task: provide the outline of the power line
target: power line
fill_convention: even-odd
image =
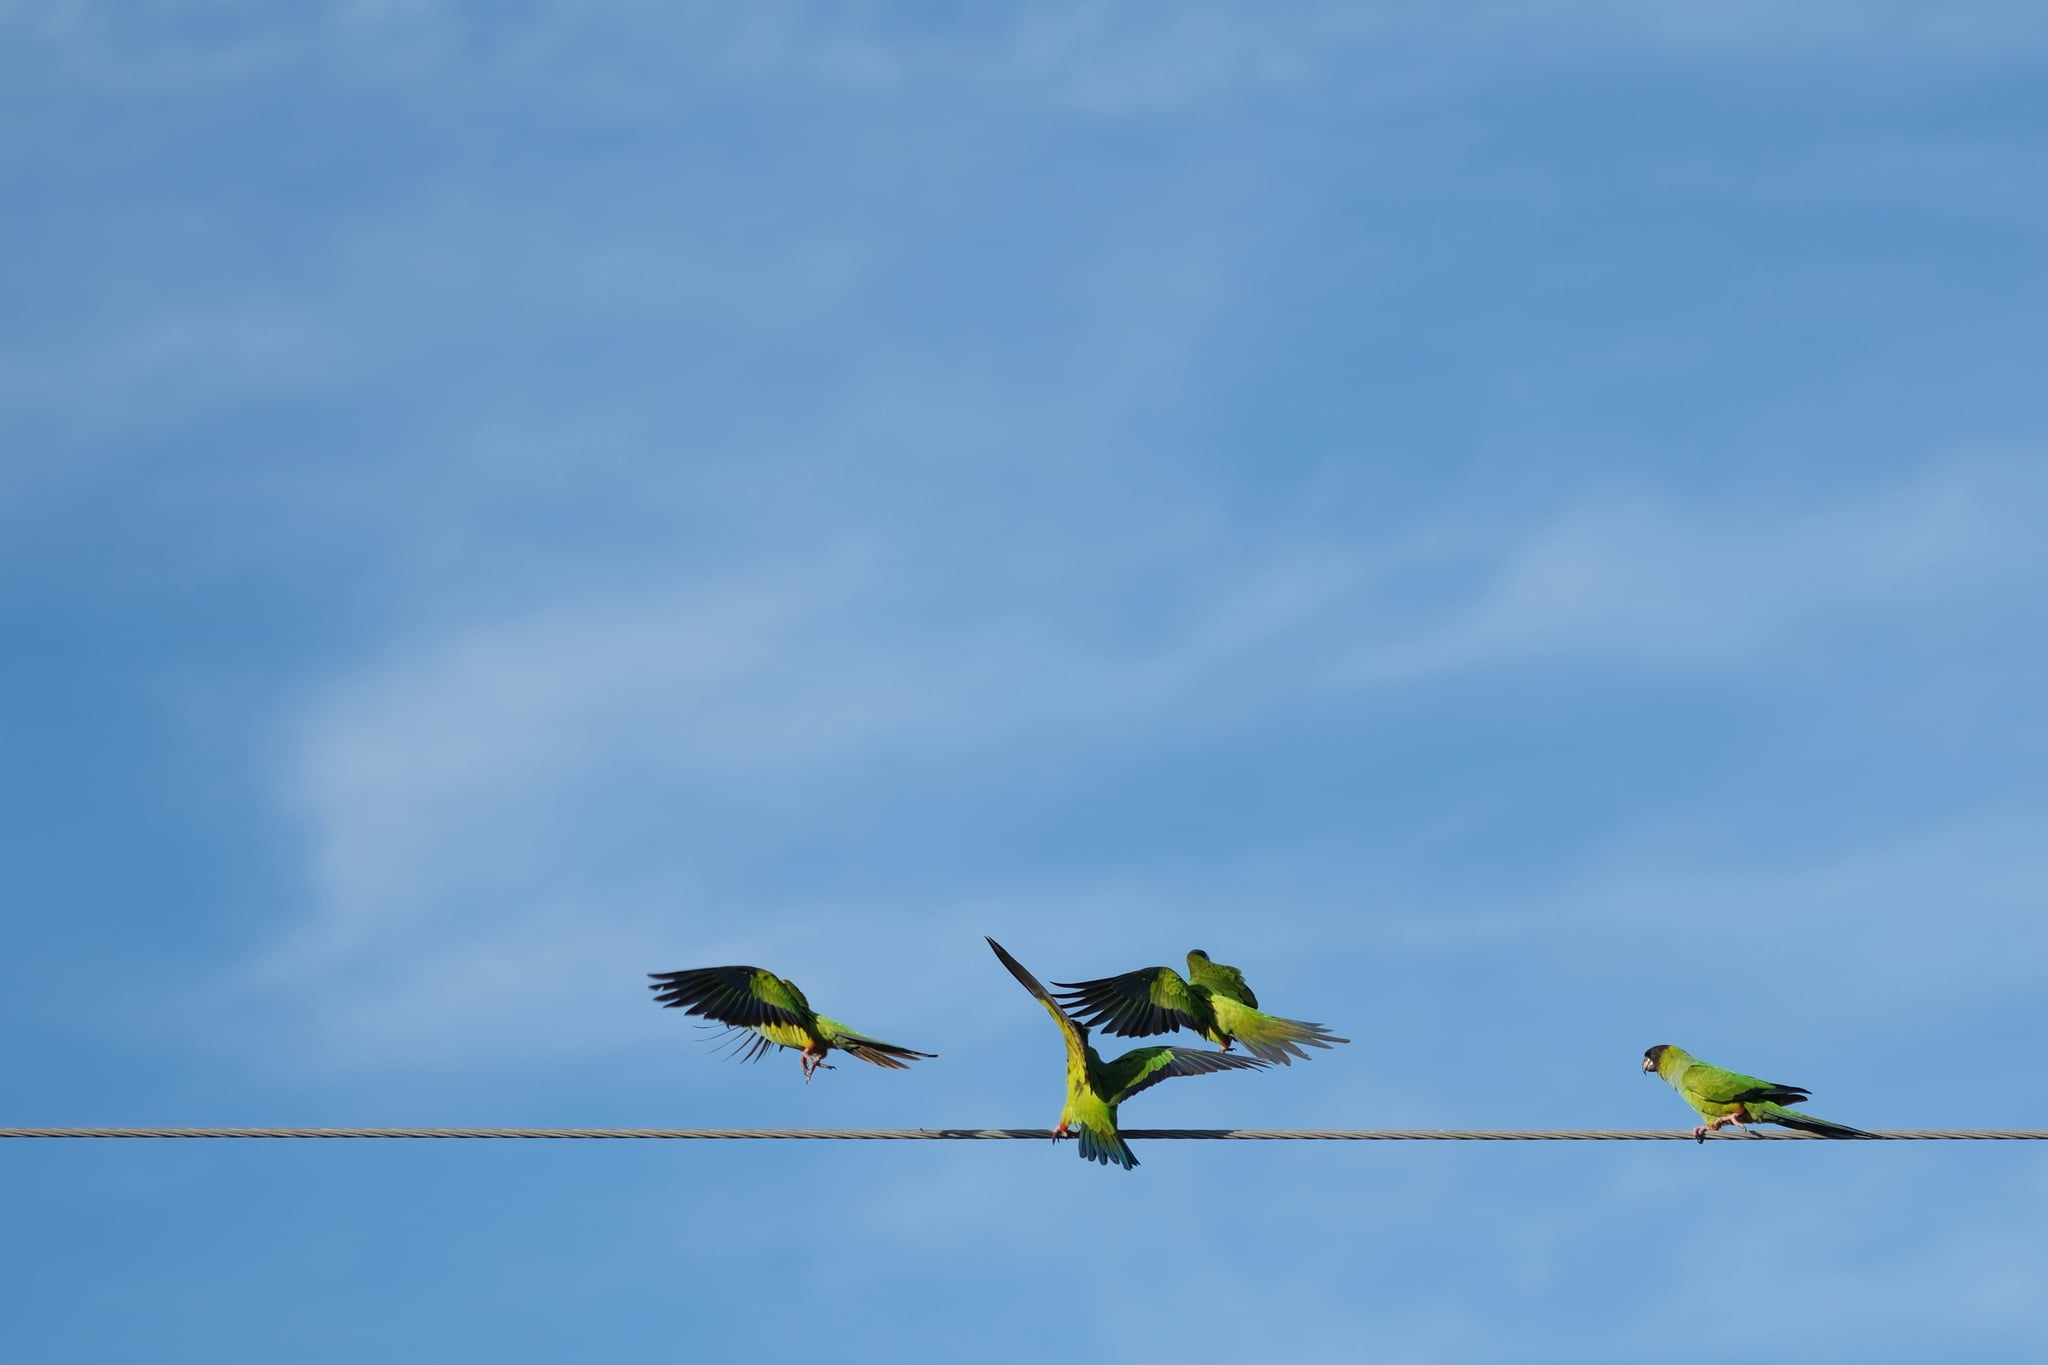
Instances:
[[[521,1128],[163,1127],[0,1127],[0,1139],[184,1139],[433,1140],[822,1140],[841,1141],[1050,1140],[1048,1129],[811,1129]],[[1472,1130],[1124,1129],[1122,1136],[1134,1140],[1317,1141],[1364,1142],[1419,1141],[1693,1141],[1687,1130]],[[1865,1140],[1910,1141],[2048,1141],[2048,1130],[1895,1130],[1865,1134]],[[1748,1136],[1725,1132],[1708,1135],[1714,1141],[1776,1140],[1815,1141],[1834,1140],[1798,1132],[1754,1132]]]

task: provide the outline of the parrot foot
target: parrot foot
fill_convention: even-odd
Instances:
[[[1697,1127],[1692,1131],[1696,1141],[1704,1143],[1705,1135],[1709,1132],[1717,1133],[1724,1125],[1733,1127],[1738,1131],[1750,1137],[1758,1137],[1762,1135],[1745,1128],[1736,1116],[1730,1115],[1717,1118],[1705,1124]]]
[[[1070,1136],[1070,1131],[1066,1121],[1063,1117],[1052,1130],[1052,1138],[1055,1143],[1062,1138]]]

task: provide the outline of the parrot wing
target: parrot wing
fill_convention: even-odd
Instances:
[[[1154,967],[1080,983],[1056,983],[1062,992],[1060,999],[1086,1025],[1117,1036],[1148,1036],[1184,1029],[1203,1032],[1202,1007],[1186,981],[1170,967]]]
[[[793,984],[757,967],[735,965],[650,974],[656,1001],[666,1008],[683,1008],[685,1012],[739,1028],[757,1028],[776,1025],[808,1027],[815,1017],[801,993]]]
[[[1016,979],[1037,999],[1043,1004],[1060,1028],[1066,1043],[1070,1068],[1085,1073],[1086,1042],[1080,1031],[1059,1004],[1040,982],[998,943],[991,937],[985,937],[993,951]]]
[[[1213,994],[1256,1009],[1258,1001],[1240,969],[1191,955],[1188,961],[1190,980],[1197,986],[1205,988]]]
[[[1695,1061],[1679,1078],[1681,1088],[1691,1097],[1714,1104],[1799,1103],[1811,1097],[1806,1089],[1767,1082],[1755,1077]]]
[[[1233,1069],[1262,1069],[1269,1063],[1258,1058],[1203,1049],[1152,1046],[1133,1049],[1106,1064],[1104,1072],[1109,1104],[1114,1105],[1166,1079],[1206,1074]]]

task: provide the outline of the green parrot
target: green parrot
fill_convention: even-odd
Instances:
[[[908,1061],[936,1056],[873,1039],[812,1010],[802,992],[793,983],[757,967],[736,965],[651,974],[657,1002],[668,1008],[686,1007],[686,1012],[726,1025],[726,1033],[753,1034],[736,1043],[743,1061],[756,1061],[773,1046],[801,1050],[800,1060],[806,1084],[817,1069],[833,1069],[823,1059],[834,1048],[886,1069],[907,1069]]]
[[[1140,1164],[1116,1128],[1119,1103],[1165,1079],[1227,1070],[1263,1068],[1268,1063],[1254,1058],[1204,1050],[1155,1046],[1135,1048],[1106,1063],[1087,1041],[1087,1028],[1071,1020],[1042,984],[991,937],[989,946],[1017,980],[1044,1005],[1062,1031],[1067,1051],[1067,1098],[1053,1137],[1077,1135],[1081,1157],[1107,1165],[1113,1162],[1128,1170]]]
[[[1119,1036],[1148,1036],[1186,1028],[1229,1050],[1235,1041],[1264,1061],[1290,1065],[1293,1058],[1308,1059],[1301,1045],[1323,1048],[1350,1041],[1332,1034],[1323,1025],[1276,1017],[1258,1010],[1257,1000],[1239,969],[1215,963],[1198,948],[1187,953],[1188,979],[1166,966],[1149,968],[1081,983],[1054,983],[1062,991],[1061,1002],[1085,1024]]]
[[[1695,1127],[1692,1134],[1702,1143],[1706,1134],[1728,1124],[1744,1132],[1743,1123],[1771,1123],[1828,1138],[1867,1138],[1872,1134],[1818,1118],[1784,1106],[1809,1100],[1809,1093],[1805,1088],[1775,1084],[1700,1062],[1680,1048],[1665,1043],[1645,1050],[1642,1071],[1656,1074],[1673,1087],[1708,1122]]]

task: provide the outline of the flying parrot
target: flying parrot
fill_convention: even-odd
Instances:
[[[1087,1027],[1072,1021],[1041,983],[991,937],[989,946],[1017,980],[1046,1007],[1064,1035],[1067,1055],[1066,1100],[1053,1137],[1077,1135],[1081,1158],[1105,1164],[1115,1163],[1128,1170],[1140,1164],[1117,1130],[1117,1109],[1123,1100],[1168,1078],[1214,1073],[1221,1070],[1263,1068],[1268,1063],[1251,1057],[1202,1050],[1157,1046],[1135,1048],[1106,1063],[1087,1041]]]
[[[1695,1127],[1692,1135],[1702,1143],[1706,1134],[1728,1124],[1744,1132],[1743,1123],[1771,1123],[1824,1137],[1842,1139],[1871,1137],[1868,1132],[1827,1121],[1785,1106],[1811,1098],[1805,1088],[1774,1084],[1697,1061],[1682,1049],[1666,1044],[1647,1048],[1642,1065],[1644,1073],[1654,1073],[1671,1085],[1707,1122]]]
[[[1235,1041],[1261,1060],[1290,1066],[1293,1058],[1308,1059],[1301,1045],[1328,1049],[1332,1043],[1348,1043],[1321,1025],[1277,1017],[1258,1010],[1257,999],[1238,968],[1214,963],[1202,949],[1187,953],[1188,979],[1168,967],[1155,967],[1080,983],[1058,983],[1061,1001],[1082,1023],[1119,1036],[1149,1036],[1186,1028],[1229,1050]]]
[[[725,1033],[752,1034],[738,1043],[742,1061],[756,1061],[773,1046],[801,1050],[800,1061],[807,1084],[817,1069],[835,1069],[823,1061],[834,1048],[880,1067],[907,1070],[908,1061],[936,1056],[873,1039],[813,1010],[796,984],[756,967],[735,965],[650,974],[657,1003],[726,1025]]]

